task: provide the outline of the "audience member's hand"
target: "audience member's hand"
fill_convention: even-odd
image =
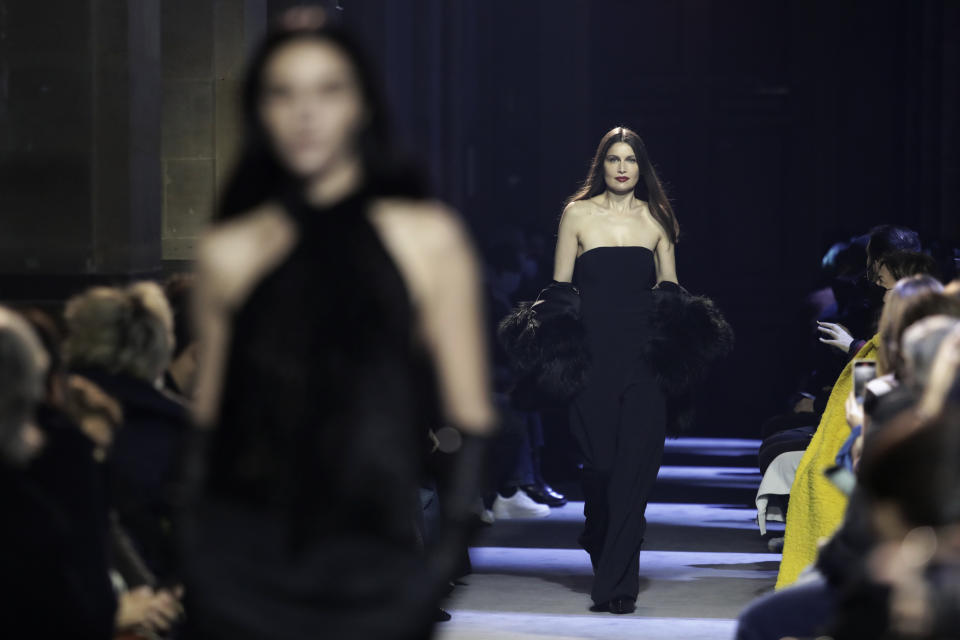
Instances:
[[[171,625],[182,614],[182,607],[179,601],[179,594],[166,590],[155,591],[146,585],[121,594],[119,600],[115,627],[119,630],[124,630],[142,627],[155,631],[163,631],[169,629]]]
[[[852,429],[863,424],[864,417],[862,405],[858,403],[852,389],[845,403],[846,417],[847,422],[851,429]]]
[[[819,338],[819,342],[833,346],[845,353],[849,352],[850,347],[853,342],[853,337],[844,326],[836,323],[822,322],[818,321],[818,329],[821,334]]]
[[[63,408],[87,437],[91,439],[100,450],[104,450],[110,446],[115,429],[123,422],[123,412],[119,402],[90,380],[77,375],[70,375],[67,380],[67,393]]]
[[[893,630],[908,636],[924,635],[931,629],[933,621],[930,586],[924,578],[924,571],[936,551],[936,535],[932,529],[924,527],[911,531],[902,541],[883,543],[871,554],[869,564],[871,572],[876,580],[891,587],[891,594],[889,604],[890,623]]]

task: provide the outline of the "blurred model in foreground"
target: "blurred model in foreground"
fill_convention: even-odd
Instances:
[[[200,246],[197,289],[200,360],[196,401],[200,426],[210,430],[197,494],[189,510],[185,540],[187,613],[192,638],[428,638],[438,602],[462,556],[473,498],[478,494],[481,451],[495,420],[490,398],[476,258],[456,213],[424,198],[421,186],[392,162],[384,109],[362,52],[346,34],[323,22],[322,12],[303,10],[285,16],[284,28],[269,35],[252,59],[244,91],[246,125],[244,153],[223,197],[217,222]],[[425,555],[418,548],[414,519],[418,488],[429,446],[428,429],[438,429],[441,450],[449,451],[439,479],[445,487],[444,526]]]

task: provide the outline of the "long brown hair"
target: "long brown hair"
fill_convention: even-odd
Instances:
[[[619,126],[610,130],[601,140],[591,164],[586,178],[579,190],[569,197],[565,204],[569,204],[575,201],[589,199],[604,192],[607,188],[604,178],[603,164],[610,147],[617,142],[624,142],[632,148],[637,160],[641,178],[634,190],[635,197],[647,202],[653,216],[663,227],[672,243],[676,243],[679,236],[679,226],[670,203],[647,153],[645,145],[639,135],[625,127]]]
[[[890,296],[884,305],[879,324],[879,341],[877,359],[878,374],[902,373],[901,355],[899,348],[903,333],[909,325],[925,316],[924,311],[932,307],[934,315],[940,312],[939,307],[929,301],[936,296],[944,300],[942,284],[930,275],[918,274],[899,280],[890,292]]]

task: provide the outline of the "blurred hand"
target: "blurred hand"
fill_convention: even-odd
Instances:
[[[796,403],[794,407],[794,412],[798,413],[809,412],[814,412],[814,401],[812,398],[804,397]]]
[[[864,417],[862,405],[857,402],[852,389],[845,403],[846,416],[847,422],[851,429],[863,425]]]
[[[871,554],[869,565],[874,578],[880,583],[890,585],[891,593],[889,604],[891,627],[898,632],[909,636],[926,634],[932,626],[933,616],[930,587],[924,577],[924,571],[936,551],[937,541],[935,532],[930,528],[924,527],[911,530],[902,541],[883,543]]]
[[[90,380],[77,375],[70,375],[67,379],[66,399],[63,408],[79,427],[83,433],[99,447],[105,449],[112,443],[114,430],[123,422],[123,412],[119,402]]]
[[[148,586],[142,586],[120,595],[115,625],[117,630],[125,630],[135,628],[146,628],[152,631],[164,631],[170,628],[171,624],[182,614],[182,607],[179,600],[183,590],[179,588],[175,591],[163,590],[155,591]]]
[[[818,330],[820,334],[819,342],[833,346],[845,353],[849,352],[850,347],[853,342],[853,337],[844,326],[836,323],[822,322],[818,322]]]

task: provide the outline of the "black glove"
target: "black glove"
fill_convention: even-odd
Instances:
[[[436,433],[440,448],[431,455],[436,482],[440,509],[440,516],[436,532],[427,546],[426,553],[428,577],[426,587],[433,590],[430,597],[440,598],[451,580],[455,578],[463,563],[470,538],[480,525],[481,494],[487,480],[487,453],[493,435],[477,435],[451,427],[445,427]]]
[[[571,283],[552,280],[540,293],[532,308],[542,322],[544,318],[567,315],[574,317],[579,317],[580,309],[580,297],[578,288]]]
[[[469,526],[479,515],[476,510],[477,502],[485,485],[487,468],[486,461],[491,436],[473,434],[448,425],[437,432],[438,450],[432,454],[436,459],[434,464],[442,517],[445,525],[458,526]]]
[[[653,289],[657,291],[664,291],[679,294],[687,292],[678,284],[673,282],[667,281],[662,281],[657,283]]]

